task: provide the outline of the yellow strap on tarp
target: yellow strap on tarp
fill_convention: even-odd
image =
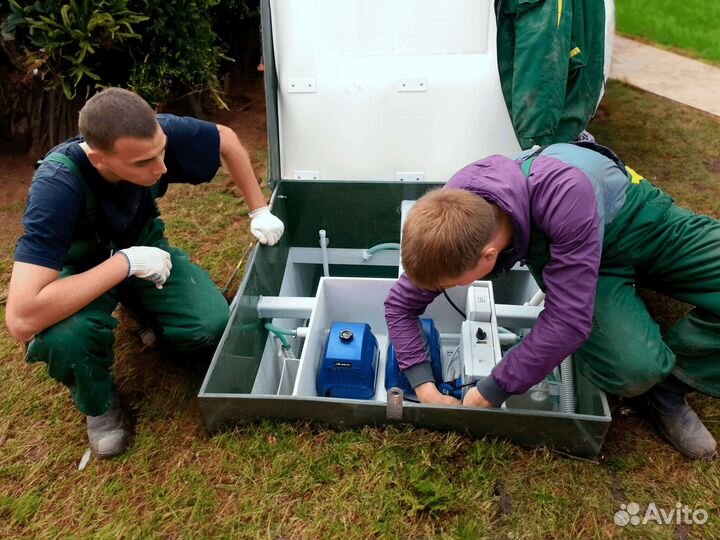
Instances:
[[[633,184],[638,184],[643,180],[645,180],[644,177],[639,174],[634,170],[630,167],[626,165],[625,167],[627,171],[630,175],[632,185]]]
[[[563,2],[563,0],[558,0],[558,9],[557,26],[559,29],[562,14]]]
[[[570,52],[569,57],[572,58],[581,52],[581,51],[579,47],[574,47]]]

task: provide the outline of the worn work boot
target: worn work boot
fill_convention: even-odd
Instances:
[[[646,393],[630,401],[633,407],[653,424],[657,432],[683,455],[692,459],[710,460],[716,458],[716,441],[687,402],[686,393],[668,390],[668,384],[661,383]]]
[[[107,458],[119,455],[127,449],[131,434],[118,398],[115,397],[107,411],[101,415],[97,416],[86,416],[88,437],[92,451],[97,456],[101,458]]]

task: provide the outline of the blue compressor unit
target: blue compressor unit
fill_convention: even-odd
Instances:
[[[369,399],[374,397],[377,374],[377,367],[379,355],[379,349],[377,340],[371,331],[370,325],[363,323],[333,322],[326,343],[317,376],[317,392],[319,396],[339,398],[362,399]]]

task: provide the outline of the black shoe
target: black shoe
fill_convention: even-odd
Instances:
[[[639,413],[650,421],[661,436],[683,455],[691,459],[712,460],[717,456],[716,441],[701,421],[693,409],[684,401],[670,412],[663,412],[653,403],[652,399],[647,393],[629,400],[630,405]]]

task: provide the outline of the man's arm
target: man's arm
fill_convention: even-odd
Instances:
[[[84,272],[60,279],[58,279],[60,271],[30,263],[15,261],[9,286],[6,313],[6,323],[11,334],[20,341],[28,341],[36,334],[72,315],[128,277],[134,276],[151,281],[160,289],[168,277],[172,267],[170,254],[158,248],[146,246],[136,246],[121,250],[111,257],[98,265]]]
[[[538,185],[532,204],[532,214],[550,242],[550,258],[543,270],[546,293],[545,306],[529,334],[515,347],[510,350],[496,366],[490,376],[477,383],[480,396],[494,405],[499,407],[510,395],[523,393],[546,376],[570,354],[574,352],[590,337],[601,254],[600,220],[597,209],[597,202],[592,185],[580,170],[570,167],[563,167],[544,172],[555,177]]]
[[[233,130],[223,125],[217,125],[220,136],[220,157],[222,165],[242,192],[250,212],[252,234],[264,244],[273,245],[279,241],[284,231],[284,224],[269,211],[258,181],[254,173],[248,153]]]
[[[249,210],[253,211],[267,204],[253,169],[248,153],[233,130],[223,125],[218,124],[217,127],[220,134],[220,157],[222,165],[242,192]]]
[[[97,266],[85,272],[58,280],[59,271],[29,263],[14,262],[8,293],[6,312],[6,324],[11,334],[20,341],[28,341],[36,334],[75,313],[125,279],[128,274],[128,259],[118,253]]]
[[[385,316],[389,332],[389,336],[397,354],[400,367],[415,390],[417,397],[422,403],[460,405],[459,401],[453,397],[444,395],[438,390],[435,384],[422,327],[418,318],[440,292],[421,290],[413,284],[404,273],[394,285],[385,301]]]

